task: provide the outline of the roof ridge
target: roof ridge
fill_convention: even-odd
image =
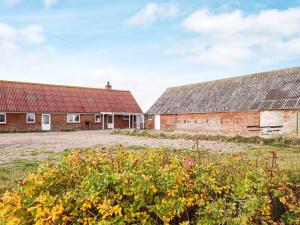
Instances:
[[[45,86],[56,87],[73,88],[87,89],[96,90],[112,91],[121,92],[132,92],[129,90],[122,90],[114,89],[108,90],[104,88],[85,87],[81,86],[68,85],[54,84],[39,83],[35,82],[30,82],[16,81],[4,80],[0,80],[0,83],[8,83],[25,84],[36,85]]]
[[[178,88],[192,86],[207,83],[221,81],[235,80],[235,79],[248,77],[255,76],[261,76],[267,73],[279,73],[284,71],[293,70],[299,69],[300,71],[300,66],[295,66],[297,67],[289,67],[281,69],[277,69],[266,71],[253,73],[247,74],[224,78],[211,80],[201,82],[193,83],[182,85],[170,87],[167,88],[167,90],[172,89]]]

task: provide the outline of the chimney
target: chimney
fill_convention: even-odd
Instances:
[[[105,86],[105,89],[108,90],[112,90],[112,84],[111,86],[109,80]]]

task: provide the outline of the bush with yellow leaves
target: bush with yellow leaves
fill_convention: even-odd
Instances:
[[[0,224],[38,224],[42,225],[53,224],[175,224],[272,224],[276,223],[295,224],[299,223],[299,184],[293,182],[287,174],[276,167],[260,166],[256,163],[245,159],[239,154],[226,154],[204,153],[163,149],[146,149],[138,150],[118,146],[113,148],[91,149],[71,152],[57,163],[44,163],[36,173],[29,174],[14,191],[6,192],[0,200]]]

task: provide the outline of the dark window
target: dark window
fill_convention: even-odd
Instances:
[[[35,123],[35,113],[27,113],[26,118],[26,122],[29,123]]]
[[[0,113],[0,124],[5,124],[6,122],[6,114],[4,113]]]
[[[95,114],[95,122],[100,123],[101,121],[101,114]]]
[[[129,115],[123,115],[123,120],[129,120]]]

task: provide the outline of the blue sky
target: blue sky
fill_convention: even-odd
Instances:
[[[148,109],[167,87],[222,78],[256,72],[300,65],[300,1],[242,1],[172,0],[168,1],[86,0],[0,0],[0,79],[96,87],[103,87],[106,81],[110,80],[114,88],[131,90],[144,110]]]

